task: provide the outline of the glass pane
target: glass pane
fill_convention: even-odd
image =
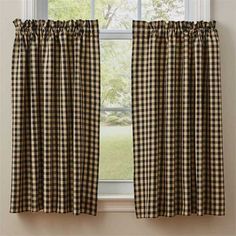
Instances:
[[[57,20],[61,20],[80,19],[90,19],[90,0],[48,0],[48,18],[50,19]]]
[[[132,170],[133,166],[132,151],[132,140],[131,117],[131,113],[130,109],[131,105],[130,74],[131,60],[131,41],[127,40],[120,41],[101,41],[101,110],[100,153],[100,179],[119,179],[121,180],[132,179]]]
[[[101,89],[102,97],[101,102],[102,107],[131,107],[131,85],[130,81],[131,61],[131,40],[101,40],[101,77],[102,75]]]
[[[132,21],[134,19],[136,19],[137,4],[137,0],[96,0],[95,7],[95,18],[99,19],[99,24],[101,29],[131,29]]]
[[[184,0],[142,0],[142,19],[145,20],[149,21],[158,20],[176,20],[174,21],[180,20],[184,20]]]
[[[133,178],[132,173],[133,175],[132,143],[131,113],[132,112],[107,112],[103,111],[101,115],[101,120],[100,143],[100,164],[99,178],[105,180],[129,180]]]

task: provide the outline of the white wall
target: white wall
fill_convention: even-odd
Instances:
[[[212,19],[217,20],[221,41],[222,80],[223,94],[224,149],[225,167],[226,197],[226,217],[220,217],[209,216],[199,217],[177,217],[169,219],[162,218],[156,219],[136,220],[134,213],[99,213],[97,217],[87,216],[74,216],[70,214],[61,215],[37,213],[9,214],[10,176],[11,154],[11,80],[10,71],[12,47],[14,35],[14,28],[12,22],[14,18],[21,17],[21,0],[0,0],[0,110],[0,163],[1,167],[0,174],[0,186],[1,190],[0,199],[0,236],[47,236],[104,235],[123,235],[157,235],[161,236],[176,235],[207,236],[205,235],[231,236],[236,235],[236,208],[235,204],[236,192],[236,127],[236,21],[236,0],[212,0]]]

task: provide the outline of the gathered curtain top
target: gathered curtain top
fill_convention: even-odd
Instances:
[[[98,20],[80,20],[82,19],[74,20],[62,21],[56,20],[58,21],[50,20],[27,20],[23,21],[20,19],[15,19],[13,22],[15,26],[16,30],[16,33],[25,33],[27,34],[34,33],[36,34],[40,32],[49,33],[59,34],[62,32],[73,33],[77,34],[78,33],[87,32],[94,33],[98,33],[99,28],[98,27]]]
[[[153,21],[149,22],[145,21],[133,21],[133,32],[136,33],[143,33],[158,32],[175,32],[186,33],[207,32],[216,31],[216,21],[208,21],[210,22],[202,21],[195,22],[189,21]]]
[[[42,33],[49,34],[53,33],[54,34],[59,34],[63,32],[75,34],[79,34],[84,32],[95,33],[99,33],[98,20],[80,20],[82,19],[74,20],[61,21],[47,20],[28,20],[22,21],[21,19],[17,19],[13,21],[16,29],[16,34],[22,33],[25,34],[37,34]],[[216,26],[216,21],[208,21],[210,22],[202,21],[195,22],[187,21],[153,21],[149,22],[145,21],[139,21],[133,20],[133,33],[143,33],[158,32],[179,32],[188,33],[205,32],[216,31],[215,24]]]

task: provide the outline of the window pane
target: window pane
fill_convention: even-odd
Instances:
[[[90,19],[90,0],[48,0],[48,17],[49,19],[60,20],[81,19]]]
[[[130,112],[118,112],[101,112],[101,120],[100,143],[100,164],[99,178],[107,180],[128,180],[133,178],[132,173],[133,173],[132,144],[131,114]]]
[[[131,85],[130,81],[131,59],[131,40],[101,40],[101,72],[102,80],[101,85],[102,83],[101,89],[102,97],[101,102],[102,107],[131,107]]]
[[[142,19],[145,20],[151,21],[152,20],[184,20],[184,0],[142,0]]]
[[[118,179],[123,180],[128,179],[132,179],[132,170],[133,166],[132,151],[131,113],[130,109],[131,105],[130,74],[131,58],[131,41],[127,40],[117,41],[101,41],[101,115],[100,148],[100,179]]]
[[[138,0],[96,0],[95,9],[95,18],[99,19],[100,28],[103,29],[131,29],[132,21],[134,19],[136,19],[137,1]]]

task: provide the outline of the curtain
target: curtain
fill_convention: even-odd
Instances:
[[[100,66],[98,21],[89,20],[51,21],[35,20],[23,22],[18,19],[14,21],[16,29],[16,34],[13,51],[12,65],[12,176],[10,212],[14,213],[26,211],[36,212],[38,211],[64,213],[71,212],[76,215],[82,213],[95,215],[97,206],[98,167],[99,151],[100,88]]]
[[[154,218],[160,216],[168,216],[198,214],[196,215],[225,215],[222,145],[221,89],[220,80],[219,42],[215,22],[171,22],[157,21],[153,22],[133,21],[132,81],[133,140],[134,152],[134,186],[136,214],[138,218]]]

